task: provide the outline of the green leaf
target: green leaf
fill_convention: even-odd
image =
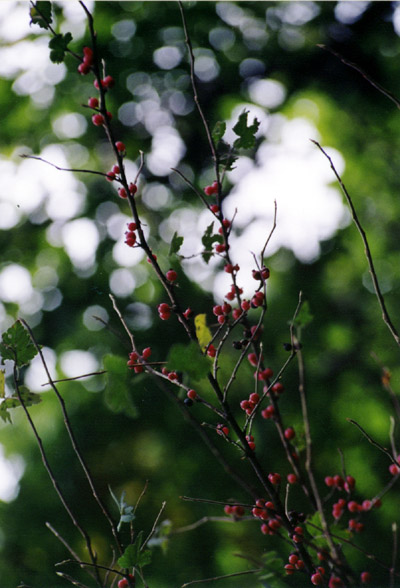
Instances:
[[[213,256],[212,247],[215,242],[222,243],[223,239],[221,235],[213,234],[213,230],[214,222],[212,222],[207,228],[205,232],[202,237],[202,242],[206,250],[201,254],[205,262],[208,263],[211,257]]]
[[[287,584],[283,581],[283,577],[285,577],[284,566],[284,561],[279,557],[275,551],[269,551],[262,556],[263,562],[263,570],[257,574],[260,580],[268,581],[269,582],[265,585],[269,588],[284,588]]]
[[[51,6],[51,1],[37,1],[30,9],[30,15],[31,19],[30,24],[38,24],[41,28],[48,29],[52,21]]]
[[[244,110],[239,116],[238,122],[236,124],[233,128],[234,133],[240,137],[234,141],[234,147],[237,149],[243,148],[244,149],[249,149],[254,147],[256,143],[255,135],[259,127],[260,123],[255,117],[252,125],[248,126],[247,120],[248,118],[248,111]]]
[[[170,246],[169,255],[170,256],[174,255],[172,254],[177,254],[184,241],[184,237],[178,236],[177,232],[175,232],[172,238]]]
[[[9,412],[10,409],[13,409],[21,406],[21,403],[18,397],[14,393],[14,395],[3,399],[0,405],[0,418],[5,422],[11,422],[11,416]],[[40,395],[30,392],[29,389],[24,386],[20,386],[19,390],[22,402],[27,407],[40,403],[42,399]]]
[[[189,345],[183,344],[176,344],[171,347],[168,357],[167,365],[167,369],[184,372],[191,378],[195,380],[199,380],[207,376],[210,368],[209,358],[201,354],[199,346],[195,342],[191,342]]]
[[[125,500],[126,492],[122,491],[120,501],[112,491],[111,487],[109,487],[109,491],[119,510],[120,518],[117,528],[119,532],[122,524],[123,523],[128,523],[132,522],[135,518],[134,511],[134,507],[128,504]]]
[[[298,314],[294,321],[294,326],[298,327],[299,328],[303,328],[307,326],[313,319],[313,316],[310,310],[310,306],[308,301],[304,301],[301,306],[300,310]]]
[[[218,144],[219,142],[222,138],[225,133],[226,129],[226,123],[222,121],[218,121],[215,125],[213,130],[212,131],[212,138],[215,144]]]
[[[104,369],[108,372],[106,377],[107,383],[105,393],[105,402],[110,410],[117,414],[122,413],[132,418],[137,418],[138,414],[137,408],[132,399],[130,392],[131,385],[130,384],[131,380],[129,370],[127,366],[127,360],[119,356],[108,354],[103,359]]]
[[[51,49],[50,54],[50,58],[53,63],[59,63],[63,62],[68,45],[72,40],[72,36],[69,32],[64,35],[58,34],[52,38],[49,42],[49,48]]]
[[[2,341],[0,344],[0,353],[3,363],[5,359],[15,360],[18,366],[22,366],[27,364],[36,356],[37,352],[36,348],[32,342],[28,333],[20,321],[16,321],[2,336]]]
[[[121,568],[129,568],[138,566],[142,567],[150,563],[152,554],[149,550],[140,551],[142,543],[143,537],[143,531],[140,531],[136,538],[135,542],[129,545],[125,550],[123,555],[118,559],[118,563]]]

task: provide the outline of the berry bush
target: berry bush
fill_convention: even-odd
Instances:
[[[60,561],[48,562],[59,581],[82,587],[187,586],[194,584],[238,586],[319,586],[334,587],[400,585],[397,566],[396,485],[400,472],[400,457],[396,448],[399,409],[389,370],[376,363],[375,378],[394,405],[383,408],[388,437],[382,442],[369,427],[370,416],[358,396],[356,407],[351,398],[354,382],[348,382],[349,408],[334,409],[330,383],[322,384],[334,372],[345,371],[346,357],[335,365],[334,356],[312,346],[313,330],[322,302],[310,303],[292,277],[283,277],[268,250],[279,225],[279,202],[270,201],[274,219],[258,252],[249,245],[250,270],[242,269],[234,255],[235,217],[224,210],[231,187],[229,174],[242,159],[255,157],[260,122],[243,109],[230,131],[223,120],[212,121],[202,102],[196,71],[195,38],[187,21],[188,3],[177,2],[177,26],[182,28],[188,78],[199,124],[207,145],[207,172],[196,178],[183,167],[171,171],[183,197],[179,210],[197,206],[208,216],[206,229],[188,253],[178,229],[171,235],[167,249],[154,229],[163,217],[143,203],[148,176],[145,150],[132,150],[130,138],[118,121],[118,106],[113,95],[121,81],[101,53],[95,20],[84,2],[79,2],[87,20],[87,44],[78,47],[70,33],[59,33],[51,2],[35,2],[30,9],[32,23],[50,35],[50,59],[74,69],[83,112],[95,141],[102,141],[101,155],[89,170],[57,166],[60,172],[82,174],[111,207],[127,216],[121,234],[124,248],[143,266],[142,301],[147,296],[154,322],[147,330],[135,327],[123,302],[111,294],[107,300],[110,320],[97,319],[107,330],[108,349],[99,372],[55,380],[45,355],[46,333],[37,334],[22,317],[3,333],[0,351],[3,363],[8,362],[8,392],[1,390],[0,416],[6,424],[14,413],[23,413],[49,479],[38,478],[45,494],[52,485],[59,502],[60,518],[46,523],[51,541],[59,543]],[[370,311],[383,317],[379,344],[399,348],[400,340],[378,278],[367,235],[333,157],[314,139],[313,146],[341,190],[353,222],[352,232],[358,230],[375,297]],[[70,473],[60,470],[51,448],[51,434],[46,429],[47,404],[60,412],[69,449]],[[224,295],[215,300],[191,280],[187,262],[193,259],[214,269],[228,284]],[[50,390],[42,395],[34,394],[24,385],[24,372],[35,358],[41,362]],[[102,408],[78,397],[83,393],[76,380],[91,376],[106,382]],[[152,498],[158,468],[164,477],[163,488],[171,488],[157,505]],[[124,419],[131,419],[128,434],[113,448],[111,439]],[[281,289],[291,289],[291,313],[281,306],[274,279]],[[380,464],[372,482],[363,478],[368,467],[361,461]],[[104,450],[104,468],[90,460],[96,446]],[[55,162],[27,153],[37,166],[57,167]],[[93,438],[90,432],[99,418],[105,438]],[[141,477],[152,459],[156,464],[147,481]],[[183,568],[169,567],[170,552]],[[363,76],[382,93],[388,94],[363,71]],[[186,561],[185,541],[191,548],[191,561]],[[79,476],[79,492],[70,484]],[[386,539],[376,546],[375,533]],[[132,471],[136,464],[141,472],[137,479]],[[185,469],[194,473],[186,482]],[[220,561],[210,563],[217,551]]]

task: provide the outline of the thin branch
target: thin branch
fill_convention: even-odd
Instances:
[[[376,89],[390,100],[400,109],[400,100],[396,98],[393,94],[384,88],[377,82],[370,77],[360,66],[342,56],[342,55],[329,47],[322,44],[318,44],[316,46],[329,52],[340,60],[344,64],[355,70],[360,74]]]
[[[72,168],[65,168],[57,165],[41,157],[27,154],[21,154],[20,157],[26,159],[31,159],[40,161],[49,165],[60,171],[72,172],[77,173],[85,173],[90,174],[99,175],[103,177],[107,177],[106,173],[98,171],[86,169]]]
[[[383,295],[380,288],[378,280],[366,234],[359,220],[351,198],[347,190],[330,157],[317,141],[311,140],[320,150],[330,162],[330,166],[334,173],[345,197],[351,212],[353,221],[359,232],[364,245],[365,253],[367,259],[369,270],[372,280],[374,289],[382,314],[382,318],[397,344],[400,348],[400,337],[390,318],[388,311],[387,311]]]
[[[78,530],[84,539],[86,544],[87,549],[95,569],[96,579],[97,585],[101,587],[102,585],[96,561],[96,556],[91,544],[91,540],[89,535],[86,531],[80,524],[75,516],[66,500],[62,491],[56,479],[47,457],[42,440],[22,397],[20,390],[17,373],[17,366],[15,361],[13,374],[15,390],[21,405],[24,411],[29,424],[32,430],[39,448],[43,464],[49,476],[55,490],[63,506],[68,514],[74,525]]]
[[[97,375],[101,375],[107,373],[107,371],[105,370],[101,370],[101,371],[85,374],[78,376],[56,380],[53,380],[53,383],[58,383],[77,380]],[[43,387],[44,386],[51,385],[51,383],[50,382],[46,382],[40,385]]]
[[[400,467],[400,462],[391,454],[389,450],[388,450],[379,443],[372,438],[363,428],[362,426],[358,424],[355,420],[348,418],[346,420],[357,427],[369,442],[380,450],[388,456],[392,463]]]
[[[68,543],[59,533],[49,522],[44,523],[46,526],[53,534],[66,548],[79,564],[82,564],[81,559],[79,556]]]
[[[155,534],[158,522],[166,506],[166,501],[164,501],[161,506],[160,510],[154,522],[151,530],[148,536],[143,543],[139,551],[143,551],[145,547],[150,540],[153,535]]]
[[[248,570],[240,572],[233,573],[221,576],[217,576],[205,579],[199,580],[194,580],[186,583],[181,586],[181,588],[185,588],[195,584],[206,583],[214,581],[223,580],[229,578],[246,575],[259,573],[263,568],[255,568],[257,569]]]
[[[64,419],[64,423],[74,452],[82,468],[91,490],[94,498],[103,514],[109,523],[117,546],[120,553],[122,556],[123,550],[118,535],[117,529],[115,523],[106,506],[100,497],[94,484],[92,475],[79,447],[70,422],[64,399],[59,392],[52,378],[40,346],[39,346],[31,329],[24,319],[20,319],[21,322],[27,330],[34,345],[39,355],[50,385],[54,392],[59,402]]]
[[[261,259],[261,264],[262,262],[264,257],[265,251],[274,232],[276,228],[277,224],[277,203],[275,199],[274,201],[274,212],[273,225],[268,237],[264,245],[260,255]]]
[[[395,583],[396,569],[397,554],[398,546],[398,540],[397,525],[394,521],[392,524],[393,543],[392,554],[392,563],[390,571],[390,588],[394,588]]]

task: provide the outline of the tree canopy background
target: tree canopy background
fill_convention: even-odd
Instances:
[[[24,39],[13,38],[4,28],[0,55],[4,63],[0,85],[1,114],[1,168],[6,181],[0,191],[0,242],[2,253],[0,272],[1,324],[3,331],[20,315],[30,324],[60,378],[91,366],[99,370],[110,353],[126,360],[130,347],[109,299],[110,288],[142,347],[152,346],[154,355],[164,360],[171,343],[185,342],[184,335],[172,321],[160,325],[156,309],[163,292],[145,259],[126,265],[119,263],[117,247],[128,213],[113,187],[100,177],[56,171],[40,162],[20,160],[21,153],[41,154],[50,160],[64,156],[68,166],[105,171],[114,163],[104,136],[90,121],[90,112],[82,106],[93,93],[91,82],[77,74],[75,61],[68,55],[63,65],[42,69],[45,33],[34,26]],[[253,102],[248,88],[258,80],[274,80],[284,92],[282,100],[267,109],[262,99],[257,105],[275,121],[308,118],[319,131],[321,143],[337,150],[347,163],[343,177],[368,236],[389,310],[398,324],[399,262],[399,163],[400,119],[396,106],[370,84],[363,76],[317,45],[326,45],[353,62],[394,95],[400,95],[399,6],[392,2],[184,2],[190,36],[203,70],[199,78],[199,98],[211,124],[230,119],[235,107]],[[288,246],[270,255],[269,311],[264,333],[264,350],[275,370],[286,358],[282,343],[288,340],[288,326],[301,289],[314,318],[303,334],[316,472],[322,489],[324,476],[341,471],[340,448],[361,497],[374,497],[391,478],[386,457],[368,443],[345,418],[355,418],[382,445],[389,446],[389,416],[392,411],[389,395],[381,385],[381,364],[389,367],[395,392],[399,389],[398,351],[385,326],[371,288],[364,251],[355,226],[348,223],[320,244],[320,253],[305,264]],[[116,82],[109,98],[119,139],[124,141],[134,171],[140,149],[150,159],[142,177],[142,209],[156,254],[167,264],[171,227],[165,221],[183,210],[199,215],[201,205],[174,172],[166,172],[159,126],[173,128],[166,140],[177,166],[200,189],[214,178],[204,129],[193,102],[182,24],[176,2],[96,2],[88,5],[93,12],[99,50]],[[244,498],[192,429],[150,379],[128,373],[117,394],[105,376],[61,384],[79,440],[102,495],[113,509],[108,487],[134,505],[148,479],[149,487],[138,508],[135,527],[149,532],[162,501],[167,500],[165,515],[177,529],[204,517],[223,514],[220,506],[181,501],[183,495],[222,501]],[[14,588],[20,581],[37,588],[66,585],[55,576],[54,563],[66,559],[65,549],[44,526],[47,520],[78,550],[82,543],[62,509],[41,464],[39,452],[22,412],[15,410],[12,424],[0,424],[0,441],[8,458],[21,455],[25,466],[14,500],[0,502],[0,575],[2,588]],[[147,575],[150,586],[175,587],[190,580],[246,569],[246,562],[233,554],[240,552],[257,558],[274,547],[274,538],[262,536],[254,522],[231,524],[211,522],[170,539],[166,554],[157,549]],[[51,392],[43,392],[44,401],[31,409],[61,485],[87,525],[101,554],[109,552],[108,530],[67,444],[61,416]],[[371,530],[357,540],[362,547],[390,564],[392,544],[391,523],[397,518],[397,486],[385,497],[383,510],[371,514]],[[80,54],[89,41],[84,14],[66,2],[53,3],[58,25],[73,32],[72,49]],[[212,278],[206,285],[181,277],[181,296],[200,312],[207,312],[212,323]],[[281,402],[286,420],[301,429],[296,369],[292,365],[283,378],[287,392]],[[259,423],[259,434],[265,436],[263,455],[274,471],[286,471],[277,436],[269,422]],[[28,3],[9,2],[4,19],[29,19]],[[28,385],[38,392],[47,379],[40,369],[27,368]],[[246,366],[239,375],[236,394],[239,404],[251,373]],[[349,557],[356,567],[365,567],[365,556],[352,550]],[[374,569],[377,587],[387,581],[386,571]],[[94,313],[110,324],[111,331],[91,318]],[[79,255],[90,241],[95,255]],[[230,579],[228,586],[242,586],[243,579]],[[246,578],[246,586],[260,586],[255,578]],[[4,285],[9,270],[14,289]],[[304,135],[304,150],[309,149],[309,136]],[[84,572],[72,570],[83,582]],[[76,350],[90,354],[71,355]]]

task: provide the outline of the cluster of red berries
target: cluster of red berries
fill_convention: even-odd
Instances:
[[[227,263],[224,267],[224,271],[227,273],[232,274],[239,271],[240,269],[239,265],[237,264],[234,265],[230,263]]]
[[[204,193],[208,196],[218,194],[219,186],[217,181],[215,181],[210,185],[205,187],[204,189]]]
[[[111,88],[115,85],[115,81],[113,77],[109,75],[108,74],[105,78],[100,81],[101,87],[105,90],[107,90]],[[99,84],[97,78],[94,82],[94,86],[98,91],[99,89]]]
[[[134,232],[137,228],[137,224],[133,222],[127,224],[128,229],[129,230],[125,232],[125,242],[129,247],[133,247],[135,245],[137,238],[135,232]]]
[[[90,71],[93,63],[93,50],[89,47],[84,47],[83,49],[83,53],[84,55],[83,60],[78,67],[78,72],[83,75],[87,75]]]
[[[137,185],[131,182],[129,185],[129,194],[130,192],[131,196],[134,196],[137,191]],[[123,187],[122,187],[118,189],[118,193],[121,198],[127,198],[128,194],[125,188]]]
[[[346,479],[339,475],[335,475],[333,476],[329,476],[325,477],[325,484],[329,487],[334,487],[339,490],[344,490],[349,493],[355,488],[355,481],[354,477],[350,476],[346,476]]]
[[[292,575],[298,570],[303,570],[305,566],[304,561],[300,559],[298,555],[294,553],[293,553],[289,555],[288,559],[288,563],[284,566],[287,575]]]
[[[129,359],[127,364],[130,369],[134,369],[134,373],[142,373],[144,369],[144,365],[151,355],[152,351],[150,347],[148,347],[143,350],[141,356],[137,351],[132,351],[129,355]]]
[[[258,403],[260,399],[260,397],[258,393],[252,392],[249,396],[248,400],[242,400],[240,403],[240,408],[245,411],[247,415],[251,415],[254,409]]]
[[[161,373],[165,376],[171,381],[177,381],[179,380],[179,376],[177,372],[175,371],[170,371],[165,367],[163,367],[161,371]]]
[[[262,281],[266,281],[270,276],[270,269],[264,266],[259,270],[252,270],[252,276],[255,280]]]
[[[246,435],[246,439],[248,446],[251,449],[249,450],[255,451],[256,445],[254,441],[254,439],[253,435]]]
[[[167,320],[170,318],[171,314],[171,310],[170,306],[166,303],[162,303],[158,305],[158,309],[159,315],[162,320]]]
[[[213,344],[209,344],[207,348],[207,355],[212,358],[214,358],[216,355],[217,350]]]
[[[239,505],[228,505],[230,504],[226,505],[225,504],[224,511],[227,515],[230,515],[236,517],[240,517],[244,516],[245,512],[245,510],[243,506]]]
[[[221,305],[214,305],[213,309],[213,313],[217,318],[219,324],[224,324],[226,321],[228,316],[231,312],[232,310],[232,306],[228,303],[226,302]]]
[[[221,424],[217,424],[216,429],[217,433],[222,436],[226,436],[226,438],[229,434],[229,428],[225,425]]]

